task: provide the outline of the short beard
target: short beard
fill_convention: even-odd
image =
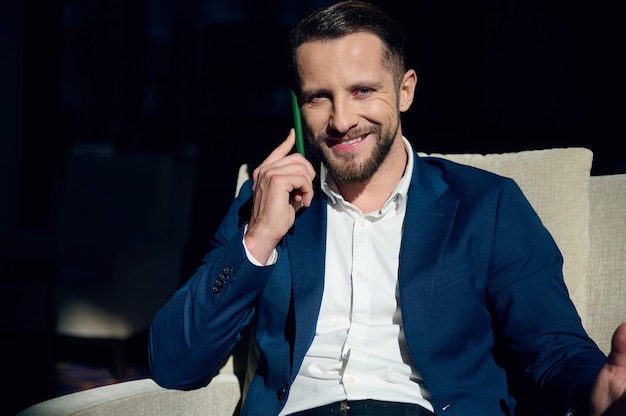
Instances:
[[[375,125],[367,131],[378,136],[378,139],[372,153],[368,159],[361,163],[356,161],[354,155],[347,155],[340,161],[329,157],[330,151],[326,146],[328,135],[320,136],[316,137],[312,146],[316,156],[322,161],[337,184],[357,184],[366,182],[376,173],[389,153],[395,139],[399,126],[399,121],[395,126],[384,131],[380,125]],[[350,131],[347,136],[359,136]]]

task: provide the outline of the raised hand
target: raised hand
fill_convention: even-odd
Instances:
[[[591,396],[591,416],[622,416],[626,415],[626,323],[622,323],[615,332],[612,339],[611,351],[595,382]]]
[[[310,205],[313,197],[313,180],[316,174],[312,164],[298,153],[290,153],[295,144],[295,134],[293,128],[286,139],[253,171],[253,207],[245,238],[246,246],[252,255],[261,263],[265,264],[279,241],[288,231],[294,223],[296,212],[302,208]]]

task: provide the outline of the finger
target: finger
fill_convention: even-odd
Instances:
[[[252,177],[255,183],[256,183],[261,170],[270,165],[285,158],[290,152],[293,148],[295,144],[295,131],[292,127],[286,139],[277,147],[254,169],[252,173]]]
[[[292,150],[295,145],[295,129],[291,128],[287,137],[278,147],[273,150],[270,154],[261,164],[272,163],[283,158],[289,154]]]
[[[294,188],[295,192],[292,193],[292,200],[298,203],[298,207],[306,207],[310,206],[312,200],[314,195],[314,188],[312,182],[315,175],[314,171],[312,176],[306,175],[302,175],[295,179],[294,180]]]
[[[622,323],[615,331],[612,338],[611,349],[608,360],[610,364],[623,367],[626,367],[626,323]]]
[[[287,139],[283,142],[258,166],[252,171],[252,177],[255,184],[259,184],[259,178],[261,175],[268,178],[274,175],[302,175],[312,182],[316,175],[316,171],[310,161],[300,154],[296,152],[289,152],[295,146],[295,137],[293,129]]]

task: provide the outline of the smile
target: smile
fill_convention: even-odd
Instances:
[[[357,137],[344,140],[338,139],[332,139],[328,141],[330,141],[332,145],[342,145],[346,146],[355,144],[365,139],[365,137],[369,134],[365,134]]]

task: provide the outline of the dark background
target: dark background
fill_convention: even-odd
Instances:
[[[66,155],[78,148],[109,154],[167,154],[193,165],[196,172],[188,242],[180,278],[183,282],[197,265],[233,194],[237,166],[245,162],[255,165],[286,135],[291,125],[287,64],[287,32],[301,16],[331,1],[175,0],[3,0],[0,5],[0,244],[4,259],[16,253],[37,258],[43,256],[55,206],[59,167]],[[404,132],[419,152],[496,152],[581,145],[594,151],[593,174],[626,172],[626,158],[620,149],[623,144],[623,25],[617,26],[617,10],[604,3],[559,0],[411,2],[377,1],[406,27],[409,62],[421,76],[414,107],[403,117]]]
[[[201,233],[198,243],[203,245],[224,211],[232,189],[235,169],[241,162],[257,163],[286,133],[290,125],[286,38],[290,27],[304,14],[331,1],[121,0],[10,0],[2,2],[2,54],[0,127],[3,181],[0,196],[4,201],[0,226],[10,232],[46,230],[57,164],[70,149],[94,143],[116,153],[166,153],[191,160],[198,167],[193,229]],[[409,62],[421,75],[415,103],[403,119],[405,133],[420,152],[491,152],[561,146],[586,146],[595,152],[594,173],[626,172],[625,158],[616,145],[623,140],[621,80],[622,30],[615,24],[617,12],[600,5],[559,0],[440,2],[434,0],[412,3],[378,1],[407,28]]]

